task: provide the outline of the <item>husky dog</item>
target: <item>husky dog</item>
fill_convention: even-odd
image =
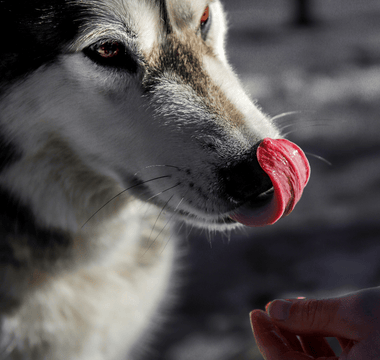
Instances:
[[[280,138],[279,131],[247,96],[227,61],[224,49],[226,22],[221,3],[213,0],[0,0],[1,33],[0,88],[0,276],[0,358],[16,360],[119,360],[133,358],[131,351],[147,337],[174,283],[173,266],[177,251],[172,222],[181,220],[212,230],[229,230],[239,225],[229,216],[236,207],[266,191],[272,186],[264,177],[256,176],[255,148],[263,138]]]

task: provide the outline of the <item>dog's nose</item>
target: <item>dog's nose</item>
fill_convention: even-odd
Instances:
[[[230,197],[234,201],[238,203],[242,203],[248,200],[256,197],[272,188],[272,184],[269,177],[260,166],[256,154],[259,143],[252,147],[250,151],[242,156],[237,160],[230,163],[228,166],[221,169],[220,174],[226,195]]]

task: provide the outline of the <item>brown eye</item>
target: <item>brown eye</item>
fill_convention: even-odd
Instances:
[[[205,26],[205,25],[209,18],[209,7],[207,6],[201,18],[201,27]]]
[[[99,55],[104,58],[110,58],[114,57],[118,55],[120,51],[120,47],[121,47],[118,42],[105,42],[107,43],[100,44],[97,49],[96,49]]]
[[[131,73],[135,73],[138,71],[139,67],[138,57],[129,51],[127,47],[122,43],[111,39],[109,40],[102,40],[98,42],[91,45],[83,50],[84,54],[95,63],[104,67],[116,69],[124,69]]]

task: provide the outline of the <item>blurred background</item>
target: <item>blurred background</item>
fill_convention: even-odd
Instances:
[[[380,0],[224,0],[230,27],[227,46],[230,61],[247,90],[268,115],[278,117],[277,122],[288,139],[298,144],[307,154],[312,168],[311,179],[300,202],[291,215],[272,226],[232,234],[231,240],[215,235],[210,242],[205,233],[183,229],[183,246],[187,252],[186,258],[185,285],[180,289],[177,307],[154,345],[158,350],[148,355],[147,359],[166,360],[261,360],[252,336],[248,315],[251,310],[264,307],[266,303],[274,299],[300,296],[319,298],[338,295],[368,287],[380,286],[380,4]]]

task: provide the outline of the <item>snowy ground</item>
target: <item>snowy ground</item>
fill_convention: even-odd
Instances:
[[[291,1],[277,0],[225,0],[226,7],[229,11],[230,30],[228,44],[231,62],[251,94],[270,116],[295,111],[300,112],[278,118],[278,122],[283,131],[307,153],[321,156],[331,164],[309,155],[312,171],[311,179],[299,204],[289,217],[272,226],[234,235],[231,242],[215,237],[211,246],[202,234],[192,232],[184,244],[188,252],[188,286],[183,288],[181,300],[173,319],[157,343],[160,352],[148,358],[158,360],[260,360],[250,330],[248,312],[255,308],[262,308],[271,299],[295,296],[318,297],[335,295],[362,288],[380,285],[380,140],[380,2],[376,0],[359,1],[349,0],[319,1],[315,10],[319,20],[318,25],[311,29],[296,29],[290,26],[291,13],[288,7]]]

